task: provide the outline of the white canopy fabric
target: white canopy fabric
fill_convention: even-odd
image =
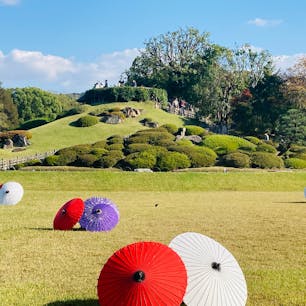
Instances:
[[[218,242],[208,237],[198,233],[188,232],[176,236],[170,243],[170,248],[177,252],[185,264],[187,272],[187,286],[186,293],[184,297],[184,303],[189,306],[241,306],[246,304],[247,296],[247,285],[242,270],[233,255]]]
[[[22,185],[16,182],[7,182],[1,185],[0,186],[0,205],[14,205],[16,204],[22,199],[24,192]]]

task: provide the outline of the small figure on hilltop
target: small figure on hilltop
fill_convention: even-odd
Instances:
[[[105,80],[104,88],[108,88],[108,80]]]
[[[133,87],[137,87],[137,83],[136,80],[133,80],[132,83],[133,83]]]

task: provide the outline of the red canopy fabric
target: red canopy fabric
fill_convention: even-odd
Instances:
[[[100,305],[107,306],[111,305],[116,306],[177,306],[181,305],[186,290],[187,282],[187,273],[183,262],[177,253],[167,246],[156,242],[138,242],[124,247],[113,254],[106,263],[100,273],[97,287],[99,300]]]
[[[53,224],[53,228],[56,230],[71,230],[75,224],[79,221],[83,213],[84,209],[84,203],[82,199],[78,198],[74,198],[69,201],[62,206],[58,211],[54,219]]]

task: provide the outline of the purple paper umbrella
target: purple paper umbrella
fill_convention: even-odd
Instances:
[[[93,197],[88,199],[84,202],[85,206],[83,214],[79,222],[81,227],[89,231],[109,231],[114,228],[117,224],[119,220],[119,212],[115,204],[110,201],[110,200],[106,198]]]

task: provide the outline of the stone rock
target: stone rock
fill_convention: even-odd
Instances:
[[[122,123],[122,119],[117,115],[108,115],[103,117],[102,116],[102,120],[104,123],[113,124],[117,124]]]
[[[25,147],[29,145],[29,143],[26,136],[17,134],[13,136],[12,140],[15,147]]]
[[[202,142],[202,137],[201,137],[197,135],[188,135],[190,136],[185,136],[184,139],[188,139],[189,140],[196,144],[198,144]]]
[[[11,139],[7,139],[4,141],[3,148],[4,149],[12,149],[14,145],[13,141]]]

